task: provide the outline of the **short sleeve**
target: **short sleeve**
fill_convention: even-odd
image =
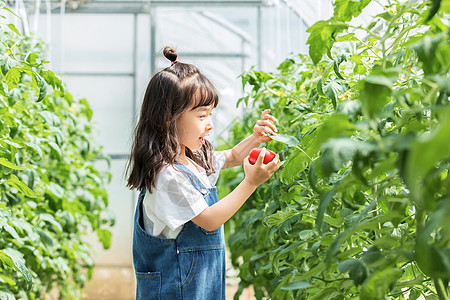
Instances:
[[[213,151],[213,167],[215,171],[215,173],[209,175],[208,178],[210,182],[213,187],[215,185],[218,179],[220,171],[223,167],[225,163],[226,159],[226,151]]]
[[[153,191],[154,205],[154,212],[158,219],[172,230],[186,223],[199,214],[208,207],[208,205],[200,192],[196,190],[190,181],[183,173],[178,171],[171,167],[167,167],[158,174],[156,185],[158,187]]]

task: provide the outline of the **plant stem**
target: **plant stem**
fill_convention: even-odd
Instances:
[[[311,161],[313,161],[311,157],[301,148],[297,146],[295,147],[297,148],[303,152]]]
[[[434,283],[439,299],[440,300],[447,300],[448,298],[448,296],[442,280],[441,278],[433,279]]]
[[[368,45],[361,40],[356,37],[355,38],[366,47],[373,53],[381,60],[382,58],[373,50],[371,46]]]

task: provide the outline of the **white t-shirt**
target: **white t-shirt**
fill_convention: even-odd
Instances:
[[[143,220],[145,231],[154,236],[165,238],[175,238],[181,230],[183,225],[201,213],[208,205],[200,192],[193,186],[191,182],[182,172],[178,171],[172,166],[166,166],[156,175],[156,189],[152,189],[152,193],[146,192],[143,202]],[[225,151],[213,151],[213,165],[215,172],[207,177],[205,170],[193,162],[201,172],[195,174],[206,188],[212,187],[217,181],[220,171],[225,163],[226,157]]]

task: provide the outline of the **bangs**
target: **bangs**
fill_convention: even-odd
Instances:
[[[200,74],[196,77],[195,83],[193,83],[196,87],[192,86],[192,88],[195,88],[195,93],[194,91],[192,101],[193,107],[192,105],[191,111],[199,107],[206,106],[211,106],[211,105],[215,108],[217,107],[219,98],[217,90],[214,86],[207,78]]]

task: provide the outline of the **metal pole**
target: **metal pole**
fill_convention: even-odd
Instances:
[[[262,31],[261,12],[261,6],[258,6],[257,9],[257,53],[257,69],[261,70],[262,68]]]
[[[132,58],[133,70],[132,68],[133,80],[132,101],[132,121],[133,127],[135,126],[136,122],[136,111],[137,105],[136,100],[137,90],[136,92],[137,84],[137,32],[138,28],[137,21],[137,15],[135,12],[134,16],[133,25],[134,29],[133,34],[133,51]]]
[[[149,5],[150,26],[150,71],[151,77],[155,71],[156,51],[156,24],[155,20],[156,16],[156,12],[154,10],[157,8],[154,6],[152,6],[152,2],[150,0]]]

